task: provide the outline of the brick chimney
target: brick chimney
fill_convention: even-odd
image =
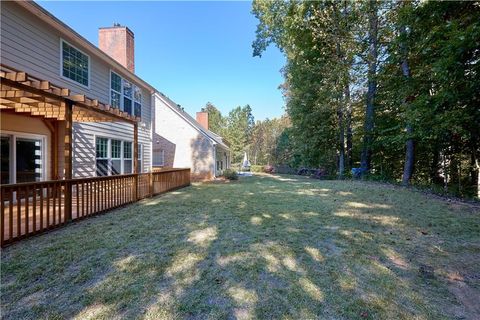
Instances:
[[[99,28],[99,48],[110,56],[133,73],[135,68],[134,59],[134,34],[129,28],[116,23],[115,23],[113,27],[107,27]]]
[[[208,119],[208,112],[197,112],[196,115],[196,119],[197,121],[204,129],[209,130]]]

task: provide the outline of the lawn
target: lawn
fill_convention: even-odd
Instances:
[[[204,183],[143,201],[109,213],[79,222],[42,236],[32,238],[6,248],[2,252],[1,277],[2,316],[6,319],[45,318],[107,319],[116,318],[169,319],[319,319],[478,319],[480,294],[480,209],[472,205],[447,201],[407,189],[371,183],[346,181],[322,181],[284,176],[256,176],[229,183]]]

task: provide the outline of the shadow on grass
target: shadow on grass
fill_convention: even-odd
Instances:
[[[385,190],[378,186],[346,181],[315,181],[301,178],[261,176],[242,179],[237,183],[197,185],[136,204],[9,247],[2,252],[2,310],[4,319],[33,318],[143,318],[147,319],[172,318],[213,319],[286,318],[298,319],[317,318],[405,318],[450,318],[456,316],[470,317],[469,310],[462,308],[448,290],[447,274],[457,271],[463,275],[462,280],[472,288],[479,288],[479,279],[474,276],[480,257],[471,253],[479,249],[478,214],[458,216],[448,205],[407,190]],[[435,266],[435,279],[421,278],[417,269],[423,264]]]

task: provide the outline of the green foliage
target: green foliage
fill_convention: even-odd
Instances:
[[[250,171],[253,172],[263,172],[264,170],[264,166],[262,165],[253,165],[250,167]]]
[[[253,164],[277,164],[282,162],[284,157],[285,157],[284,150],[277,148],[281,142],[281,137],[290,125],[288,117],[284,116],[280,118],[268,119],[261,121],[257,121],[253,129],[250,153],[250,159]]]
[[[238,175],[236,171],[231,169],[226,169],[225,171],[224,169],[223,175],[226,179],[231,180],[238,180]]]
[[[241,162],[245,152],[250,148],[251,138],[254,125],[254,118],[252,114],[251,106],[247,105],[243,107],[239,106],[230,111],[226,119],[225,137],[229,143],[232,154],[232,162]]]
[[[370,156],[372,179],[400,181],[404,170],[406,141],[414,141],[414,172],[412,182],[418,185],[440,185],[445,191],[464,196],[479,196],[478,176],[480,167],[480,2],[369,2],[285,1],[255,0],[252,5],[252,12],[259,21],[253,46],[253,56],[259,56],[273,43],[284,53],[287,62],[283,70],[285,82],[281,87],[284,93],[287,115],[292,125],[277,137],[274,152],[270,149],[262,161],[284,163],[294,166],[323,167],[331,174],[343,175],[343,170],[358,166],[363,143]],[[376,90],[368,90],[372,96],[367,100],[367,85],[375,85]],[[378,57],[372,53],[372,45],[375,41]],[[366,117],[366,100],[370,108]],[[379,23],[372,24],[375,14]]]
[[[200,110],[203,112],[207,112],[208,114],[208,118],[209,130],[221,136],[224,135],[225,126],[226,120],[222,115],[220,111],[210,102],[206,102],[208,103]]]

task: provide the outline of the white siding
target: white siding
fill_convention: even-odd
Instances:
[[[214,147],[212,141],[191,125],[169,107],[155,95],[154,133],[162,137],[174,145],[174,154],[173,167],[179,168],[186,167],[191,168],[192,175],[213,177],[214,173]],[[154,146],[157,141],[153,141]]]
[[[70,89],[73,94],[84,94],[109,105],[110,89],[110,70],[114,71],[142,89],[142,120],[145,124],[145,129],[139,124],[139,142],[144,145],[144,170],[150,169],[152,100],[148,89],[136,82],[132,78],[95,57],[88,48],[83,47],[51,27],[12,1],[1,1],[1,49],[0,53],[3,64],[28,73],[36,77],[49,81],[53,84]],[[121,123],[74,123],[74,176],[90,176],[95,174],[95,136],[101,136],[133,141],[133,129],[131,124]],[[90,79],[89,88],[83,87],[60,76],[60,39],[64,39],[90,56]]]

